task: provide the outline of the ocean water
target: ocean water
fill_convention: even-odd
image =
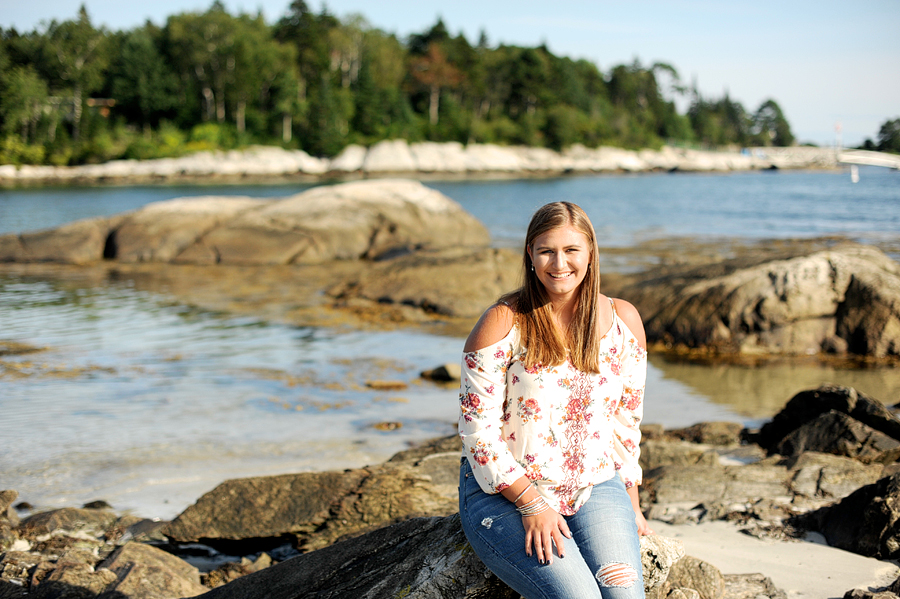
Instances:
[[[12,274],[0,267],[0,341],[13,341],[47,349],[37,353],[0,357],[0,487],[17,489],[22,499],[42,508],[79,505],[98,498],[142,516],[171,518],[222,480],[236,477],[359,466],[380,461],[411,443],[454,432],[457,389],[420,380],[419,371],[458,359],[463,340],[404,330],[375,332],[292,326],[190,308],[163,294],[137,290],[127,280],[100,285]],[[671,237],[768,239],[840,234],[868,243],[895,248],[900,237],[900,173],[862,168],[860,182],[853,185],[845,172],[807,172],[579,177],[542,180],[459,182],[428,182],[485,222],[498,245],[518,245],[533,210],[546,201],[568,199],[586,207],[605,245],[627,247],[650,239]],[[675,427],[722,418],[755,425],[774,414],[795,392],[826,382],[849,384],[891,403],[900,400],[900,372],[896,369],[838,370],[818,365],[778,364],[760,368],[675,363],[653,356],[648,371],[645,420]],[[52,227],[75,219],[129,211],[149,202],[189,195],[287,196],[302,190],[303,186],[50,188],[0,191],[0,233]],[[385,380],[405,383],[403,389],[377,390],[366,383]]]
[[[627,247],[648,239],[683,236],[700,238],[735,237],[753,239],[810,237],[838,234],[872,244],[900,237],[900,172],[876,167],[860,167],[860,181],[853,184],[847,171],[773,171],[720,174],[679,173],[588,176],[517,180],[425,182],[455,200],[487,225],[497,245],[519,245],[533,210],[546,202],[564,200],[580,204],[591,217],[601,245]],[[311,185],[273,185],[227,186],[174,185],[166,186],[6,189],[0,191],[0,234],[53,227],[81,218],[110,215],[135,209],[150,202],[199,195],[237,195],[265,198],[289,196],[307,189]]]

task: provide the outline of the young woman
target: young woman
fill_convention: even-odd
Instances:
[[[555,202],[539,208],[530,221],[524,247],[524,284],[485,312],[466,341],[462,363],[459,432],[464,448],[460,479],[460,512],[465,533],[479,557],[502,580],[527,599],[573,598],[634,599],[644,597],[638,534],[653,534],[640,510],[637,489],[642,479],[638,458],[646,364],[645,335],[640,316],[630,303],[601,295],[596,238],[592,224],[582,209],[568,202]]]

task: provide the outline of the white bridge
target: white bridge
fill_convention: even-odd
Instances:
[[[838,152],[837,161],[842,164],[874,166],[878,166],[896,169],[900,169],[900,155],[892,154],[881,152],[862,150],[846,150]]]

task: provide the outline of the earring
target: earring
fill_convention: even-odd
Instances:
[[[531,271],[534,272],[535,268],[534,270],[533,262],[531,265]]]

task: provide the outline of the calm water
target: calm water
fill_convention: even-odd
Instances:
[[[172,517],[220,481],[232,477],[355,466],[379,461],[411,442],[454,432],[457,390],[419,381],[419,370],[457,360],[462,340],[410,332],[353,332],[286,326],[190,309],[163,295],[138,291],[125,282],[100,287],[63,281],[9,276],[0,269],[0,338],[48,348],[38,353],[0,359],[0,488],[17,488],[22,499],[43,507],[75,505],[98,498],[145,516]],[[569,199],[586,207],[607,245],[627,246],[649,239],[668,236],[774,238],[843,234],[867,242],[895,247],[900,235],[900,173],[864,168],[856,185],[843,173],[750,173],[726,175],[659,175],[588,177],[527,181],[428,183],[457,201],[488,225],[498,245],[518,244],[532,210],[548,200]],[[847,383],[887,401],[900,401],[900,375],[897,370],[837,371],[811,366],[784,365],[761,369],[673,364],[653,357],[648,374],[646,421],[681,427],[700,420],[729,419],[754,424],[772,415],[794,392],[826,382]],[[0,190],[0,233],[51,227],[80,218],[130,211],[148,202],[190,195],[288,196],[305,187],[285,186],[157,187]],[[365,385],[372,380],[398,380],[409,384],[405,390],[375,391]],[[385,421],[403,424],[400,429],[383,431],[372,426]]]

